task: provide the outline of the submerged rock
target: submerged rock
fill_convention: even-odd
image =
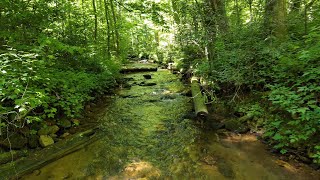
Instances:
[[[149,83],[143,82],[138,85],[143,86],[154,86],[158,84],[155,83],[151,83],[153,82]]]
[[[128,164],[125,168],[123,173],[125,178],[132,179],[157,179],[160,177],[161,173],[159,169],[158,169],[148,162],[133,162],[135,163]]]
[[[223,176],[227,178],[234,179],[235,177],[235,172],[233,170],[231,165],[225,160],[221,158],[220,157],[217,161],[217,164],[218,170]]]
[[[46,147],[52,144],[54,144],[54,140],[52,139],[53,138],[47,135],[40,135],[39,142],[42,147]]]
[[[142,76],[146,79],[151,79],[152,78],[150,74],[146,74]]]
[[[130,89],[132,86],[128,83],[124,83],[124,85],[123,83],[121,87],[126,89]]]

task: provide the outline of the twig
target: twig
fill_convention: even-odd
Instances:
[[[231,101],[235,102],[235,98],[238,97],[239,99],[238,93],[240,89],[241,85],[239,85]]]
[[[116,0],[115,1],[116,3],[121,6],[126,10],[129,12],[133,12],[133,10],[128,8],[120,2]]]

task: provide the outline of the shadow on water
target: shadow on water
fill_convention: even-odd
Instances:
[[[100,123],[100,127],[104,133],[104,138],[78,151],[68,155],[22,178],[23,179],[135,179],[141,178],[150,179],[250,179],[317,179],[316,174],[307,168],[298,168],[284,162],[280,162],[266,151],[264,145],[257,141],[254,136],[247,135],[239,136],[235,135],[219,136],[216,132],[199,128],[194,120],[186,119],[186,115],[192,111],[191,99],[180,94],[185,88],[176,76],[166,70],[150,73],[153,78],[147,80],[143,77],[144,73],[130,74],[125,76],[130,80],[131,88],[123,89],[119,91],[118,95],[113,97],[110,102],[103,107],[104,112],[96,116]]]

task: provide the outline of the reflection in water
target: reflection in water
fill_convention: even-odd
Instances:
[[[314,179],[318,177],[305,169],[298,169],[287,163],[279,161],[266,152],[264,145],[258,142],[255,137],[249,135],[220,137],[216,132],[200,129],[193,120],[183,118],[193,109],[189,98],[180,95],[184,88],[175,75],[170,74],[167,70],[151,73],[153,79],[145,80],[142,73],[127,75],[128,78],[134,78],[129,83],[133,86],[129,89],[123,89],[109,103],[105,105],[103,113],[97,117],[101,123],[101,128],[105,134],[104,138],[78,151],[64,157],[22,178],[31,180],[42,179],[137,179],[141,178],[150,179],[241,179],[245,180],[270,179]],[[157,83],[147,87],[142,84]]]

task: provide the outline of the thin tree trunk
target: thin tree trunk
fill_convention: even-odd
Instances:
[[[290,12],[299,12],[301,7],[301,0],[292,0],[291,8]]]
[[[120,49],[119,34],[117,22],[117,19],[115,11],[114,6],[113,0],[109,0],[112,13],[114,25],[115,38],[116,48],[115,47],[117,55],[121,54],[120,53]]]
[[[205,6],[208,8],[205,8],[205,14],[208,16],[205,16],[204,26],[205,28],[206,33],[205,35],[208,40],[207,45],[207,49],[209,68],[209,75],[211,75],[213,70],[213,63],[215,59],[215,46],[214,46],[216,38],[217,32],[216,26],[217,24],[217,5],[215,1],[216,0],[207,0]]]
[[[110,25],[109,18],[108,7],[107,0],[104,0],[105,10],[106,21],[107,31],[107,55],[109,59],[111,55],[110,39],[111,35],[110,30]]]
[[[253,20],[253,15],[252,2],[254,0],[250,0],[248,1],[249,5],[250,17],[250,22],[254,21]]]
[[[175,0],[171,0],[171,4],[173,13],[173,18],[176,24],[180,24],[180,20],[178,8],[177,1]]]
[[[92,0],[93,9],[94,13],[94,17],[95,21],[94,19],[95,24],[94,29],[94,41],[98,40],[97,39],[98,31],[98,24],[97,13],[96,4],[95,0]]]
[[[87,17],[85,15],[85,11],[84,0],[81,0],[81,4],[82,14],[83,18],[82,16],[83,22],[83,31],[84,29],[83,33],[84,31],[85,44],[87,44],[87,37],[85,32],[86,32],[87,25],[85,17]]]
[[[307,6],[306,0],[304,0],[305,7],[304,10],[304,33],[306,36],[308,32],[308,28],[307,23],[308,23],[307,10],[308,7]]]
[[[237,26],[236,24],[237,28],[241,29],[241,23],[240,10],[238,0],[235,0],[236,11],[237,21],[236,20]]]

